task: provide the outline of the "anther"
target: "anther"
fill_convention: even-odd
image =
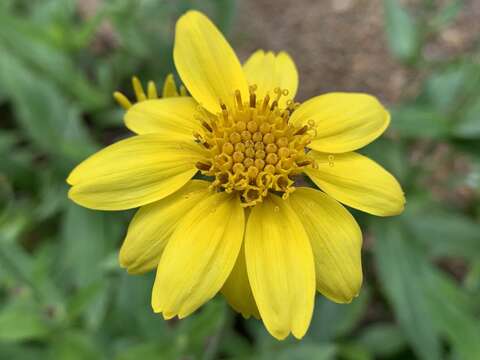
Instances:
[[[255,92],[257,88],[256,85],[252,85],[249,87],[250,97],[250,106],[251,108],[255,108],[256,106],[256,97]]]
[[[204,171],[209,171],[211,167],[211,164],[199,161],[195,164],[198,169]]]
[[[308,160],[304,160],[297,162],[296,161],[297,166],[301,167],[306,166],[311,164],[311,160],[310,160],[306,159]]]
[[[220,104],[221,108],[223,117],[226,122],[228,119],[228,112],[227,108],[225,104],[222,103]]]
[[[270,98],[268,94],[267,94],[264,99],[262,106],[262,112],[265,112],[267,108]]]
[[[210,132],[214,131],[213,130],[212,128],[207,122],[203,121],[201,123],[203,127],[209,131]]]
[[[240,90],[236,89],[238,90],[235,90],[235,96],[238,108],[241,110],[243,110],[243,104],[241,96]]]
[[[304,125],[306,126],[304,126],[295,132],[294,135],[301,135],[305,134],[308,130],[309,129],[308,126]]]

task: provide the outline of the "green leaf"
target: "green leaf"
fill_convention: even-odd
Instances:
[[[336,349],[334,345],[328,344],[318,344],[300,343],[295,346],[291,346],[281,350],[272,355],[272,357],[266,357],[269,358],[274,358],[280,360],[309,360],[313,359],[320,360],[331,360],[335,359]]]
[[[411,231],[418,241],[426,245],[431,255],[435,257],[442,256],[459,256],[470,259],[478,259],[480,256],[480,225],[460,213],[442,209],[439,204],[421,200],[411,196],[405,213],[402,219]]]
[[[50,28],[55,25],[51,21],[46,24],[36,24],[32,21],[25,21],[20,17],[9,15],[5,16],[0,16],[0,44],[3,48],[2,55],[8,54],[20,62],[24,63],[28,69],[51,82],[53,81],[52,85],[60,87],[64,93],[71,95],[79,100],[84,108],[97,108],[102,106],[110,100],[110,94],[105,94],[96,90],[86,79],[82,71],[79,71],[79,66],[74,63],[68,53],[54,46],[45,32],[45,28],[50,25]],[[73,25],[69,23],[69,28]]]
[[[478,98],[465,109],[463,115],[454,123],[452,131],[453,135],[461,138],[470,139],[480,138],[480,98]]]
[[[392,110],[392,121],[391,128],[399,133],[404,138],[427,138],[440,139],[446,137],[449,133],[449,128],[448,119],[442,114],[437,112],[430,107],[418,105],[403,105],[397,107]]]
[[[114,217],[111,217],[107,214],[86,209],[70,202],[63,220],[61,244],[62,250],[60,268],[70,277],[73,284],[79,287],[85,286],[99,279],[104,275],[101,266],[103,261],[113,250],[114,242],[118,240],[119,230],[118,224],[113,224]]]
[[[451,24],[451,22],[455,20],[460,13],[464,6],[465,0],[454,0],[449,2],[440,9],[432,18],[430,22],[430,26],[434,31],[438,31],[446,27]]]
[[[137,359],[146,360],[168,360],[173,358],[171,349],[168,349],[167,344],[152,341],[130,346],[119,354],[115,359],[118,360],[139,360]]]
[[[4,85],[13,101],[18,120],[25,131],[41,149],[57,157],[62,156],[74,163],[84,158],[94,152],[96,147],[81,122],[79,111],[73,104],[69,103],[54,85],[32,72],[17,59],[6,53],[2,53],[0,60],[0,80]]]
[[[454,348],[454,352],[458,357],[458,359],[466,360],[478,358],[480,355],[480,343],[479,338],[480,330],[479,319],[475,314],[478,310],[478,302],[479,300],[478,295],[474,302],[450,279],[438,270],[431,268],[425,275],[424,282],[425,290],[429,299],[429,308],[436,326],[450,341]]]
[[[381,223],[376,223],[374,228],[375,240],[375,258],[379,277],[386,296],[391,303],[400,326],[406,338],[419,358],[426,360],[442,359],[441,346],[437,331],[429,314],[429,303],[423,292],[422,284],[418,280],[422,271],[422,265],[418,259],[422,256],[415,245],[398,224],[391,220],[383,219]]]
[[[439,113],[443,113],[449,116],[456,115],[459,106],[470,96],[474,96],[478,95],[478,86],[480,79],[480,72],[479,65],[468,61],[461,61],[463,62],[450,64],[446,68],[432,74],[426,79],[424,92],[420,95],[432,108]],[[453,125],[456,118],[451,119]]]
[[[0,347],[0,359],[13,359],[30,360],[34,360],[45,359],[46,355],[45,349],[40,348],[34,345],[29,346],[24,344],[10,343],[3,343]]]
[[[90,334],[77,331],[69,330],[69,331],[58,335],[51,343],[50,352],[50,359],[75,360],[96,360],[104,358],[100,349],[96,341]]]
[[[26,301],[22,299],[18,299],[18,301],[14,301],[0,310],[0,342],[17,342],[31,340],[38,340],[46,338],[50,330],[45,318],[40,308],[30,301]]]
[[[386,357],[391,356],[400,351],[406,346],[406,341],[400,329],[396,325],[389,323],[375,323],[363,330],[359,335],[355,341],[367,348],[372,353],[377,357]]]
[[[367,307],[369,298],[369,294],[367,289],[363,288],[359,297],[355,298],[350,304],[337,304],[321,296],[317,296],[315,306],[313,318],[308,332],[305,338],[317,342],[327,342],[333,340],[337,337],[347,335],[358,323]]]
[[[394,56],[403,61],[408,62],[414,60],[417,55],[419,50],[420,34],[419,28],[414,18],[400,4],[398,0],[384,0],[385,19],[386,33],[389,47]]]
[[[183,337],[183,343],[185,347],[184,354],[197,354],[198,357],[202,356],[203,359],[214,359],[218,348],[218,343],[221,339],[222,335],[222,330],[227,320],[227,305],[225,301],[217,297],[211,300],[203,306],[200,312],[196,316],[190,317],[180,322],[176,331],[177,337]]]

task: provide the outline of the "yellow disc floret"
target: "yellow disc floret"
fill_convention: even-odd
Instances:
[[[286,104],[284,108],[279,108],[279,102],[282,96],[288,96],[288,90],[275,89],[273,98],[268,94],[262,99],[257,99],[255,86],[251,86],[249,100],[243,102],[240,91],[235,92],[234,108],[229,108],[221,102],[221,112],[213,115],[200,108],[198,118],[203,127],[201,133],[194,133],[195,138],[210,152],[210,159],[196,164],[198,169],[205,175],[215,177],[211,187],[229,192],[238,191],[241,195],[242,205],[247,206],[252,206],[262,201],[269,191],[279,192],[285,199],[294,189],[294,176],[300,174],[304,167],[314,165],[314,161],[305,152],[305,146],[312,140],[313,123],[300,127],[289,123],[289,117],[298,105],[290,100]]]

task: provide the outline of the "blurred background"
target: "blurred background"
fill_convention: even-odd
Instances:
[[[334,359],[357,360],[384,359],[480,359],[480,2],[476,0],[297,0],[197,1],[125,0],[1,0],[0,5],[0,359],[116,359]],[[151,312],[150,299],[153,273],[133,277],[118,267],[117,253],[132,212],[107,213],[80,208],[67,200],[65,178],[76,164],[100,148],[130,134],[122,124],[123,111],[113,102],[112,92],[119,89],[132,98],[131,75],[137,75],[144,81],[153,80],[161,87],[166,74],[174,71],[171,54],[175,19],[189,7],[204,10],[226,34],[243,61],[255,49],[287,50],[297,63],[300,75],[299,101],[328,91],[360,91],[374,94],[384,102],[394,115],[388,134],[363,150],[398,177],[408,197],[405,214],[388,220],[353,212],[364,231],[363,257],[365,280],[360,297],[348,305],[337,305],[318,295],[314,317],[308,334],[301,342],[291,339],[281,342],[274,340],[257,320],[243,320],[219,296],[186,320],[168,322]]]

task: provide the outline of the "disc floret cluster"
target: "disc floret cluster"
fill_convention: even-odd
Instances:
[[[315,161],[306,154],[305,149],[315,135],[313,120],[301,127],[289,123],[289,117],[299,104],[281,97],[288,97],[288,89],[275,88],[271,97],[268,93],[260,100],[256,95],[256,85],[251,85],[249,91],[249,99],[243,100],[240,91],[236,90],[232,109],[221,101],[221,112],[213,115],[199,108],[198,119],[202,125],[202,130],[194,134],[196,139],[210,152],[210,160],[197,162],[196,166],[205,175],[214,177],[212,188],[231,192],[236,191],[240,193],[243,207],[252,206],[262,201],[270,191],[280,193],[285,200],[295,189],[294,182],[295,176],[301,173],[306,166],[315,166]],[[282,108],[278,104],[283,100],[286,106]]]

